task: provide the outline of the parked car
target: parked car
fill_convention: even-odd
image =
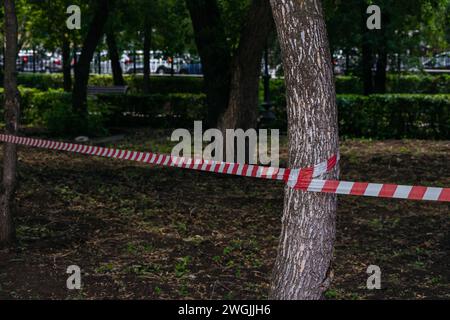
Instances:
[[[156,73],[160,75],[169,74],[173,73],[176,74],[180,73],[181,67],[184,62],[184,60],[180,58],[176,58],[168,57],[166,59],[162,59],[161,63],[162,62],[157,68]]]
[[[46,71],[44,62],[45,58],[37,53],[34,54],[32,51],[26,51],[22,50],[24,51],[20,51],[16,63],[18,72],[44,72]]]
[[[45,72],[51,73],[55,73],[62,72],[63,70],[62,60],[62,56],[58,54],[47,54],[45,66]]]
[[[124,73],[128,74],[132,74],[137,73],[135,74],[140,74],[144,73],[144,63],[142,62],[137,62],[136,65],[131,61],[130,63],[127,63],[123,65],[123,67]],[[150,62],[150,72],[152,73],[156,73],[161,63],[158,59],[151,59]]]
[[[426,60],[423,64],[424,70],[431,73],[436,72],[450,72],[450,52],[443,52],[445,53],[438,54],[433,57],[430,59]]]
[[[193,75],[198,75],[203,74],[202,67],[200,60],[193,60],[186,62],[186,61],[181,64],[179,71],[180,74]]]

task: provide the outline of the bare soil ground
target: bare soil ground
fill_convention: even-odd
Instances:
[[[14,248],[0,251],[0,299],[267,299],[272,266],[275,258],[280,229],[284,187],[282,183],[218,175],[185,170],[146,166],[124,161],[53,152],[21,147],[19,165],[20,182],[17,199],[17,244]],[[339,197],[339,204],[333,285],[327,293],[328,299],[399,299],[450,298],[450,204],[348,197]],[[342,142],[341,178],[348,180],[441,186],[450,186],[450,141],[383,141],[349,140]],[[141,129],[128,132],[127,139],[117,147],[169,153],[168,133]],[[75,264],[82,268],[82,290],[69,292],[66,287],[66,267]],[[366,268],[373,263],[382,269],[382,290],[366,290]],[[282,154],[286,163],[286,145]]]

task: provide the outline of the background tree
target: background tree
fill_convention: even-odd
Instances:
[[[360,1],[356,0],[343,1],[339,0],[325,0],[325,9],[332,50],[343,49],[346,54],[350,53],[354,48],[359,49],[361,58],[359,74],[363,81],[365,94],[386,92],[386,74],[389,55],[396,54],[399,58],[402,54],[411,53],[426,54],[423,47],[432,47],[440,50],[446,48],[446,35],[445,28],[449,25],[445,21],[445,8],[449,6],[449,0],[382,0],[374,2],[369,0]],[[368,30],[366,24],[368,16],[366,10],[370,4],[376,4],[380,6],[382,15],[382,30]],[[390,64],[392,65],[399,64],[399,61]],[[372,71],[374,65],[376,72]]]
[[[262,55],[268,41],[268,37],[273,27],[273,21],[271,8],[268,0],[257,0],[252,1],[241,29],[240,37],[238,45],[232,56],[230,68],[231,70],[230,89],[227,108],[219,121],[219,126],[222,130],[240,128],[244,129],[255,128],[257,124],[259,97],[259,88],[260,80]]]
[[[144,42],[143,40],[144,59],[143,82],[143,91],[148,94],[150,91],[151,59],[151,51],[153,26],[155,22],[153,18],[154,17],[153,13],[157,14],[159,7],[157,9],[157,3],[154,1],[146,1],[142,6],[145,13],[143,21],[142,20]]]
[[[113,78],[113,82],[115,86],[125,86],[125,81],[123,77],[123,72],[122,67],[120,64],[120,56],[119,49],[117,43],[117,29],[116,25],[112,23],[111,18],[107,27],[106,36],[106,44],[108,48],[108,55],[111,62],[111,67]],[[113,13],[115,18],[118,13],[117,10]]]
[[[44,50],[52,52],[61,51],[63,72],[63,86],[65,91],[70,92],[72,87],[71,66],[71,42],[75,42],[79,40],[81,32],[77,30],[68,30],[66,24],[67,15],[66,10],[69,5],[74,4],[74,1],[70,0],[36,1],[21,1],[18,2],[18,18],[22,26],[19,30],[19,34],[21,41],[21,46],[26,47],[30,47],[39,51]],[[88,6],[85,2],[84,4],[79,4],[82,8],[82,12],[88,12]]]
[[[87,116],[87,88],[90,70],[90,65],[96,49],[104,33],[104,29],[107,22],[108,16],[112,10],[114,2],[113,0],[98,0],[95,7],[95,12],[89,27],[89,30],[84,40],[81,54],[75,67],[75,82],[74,84],[72,102],[73,110],[83,116]]]
[[[159,4],[159,11],[166,19],[160,19],[155,26],[157,31],[160,36],[161,41],[159,43],[159,47],[163,48],[165,56],[174,58],[178,54],[182,53],[189,48],[189,44],[193,36],[192,26],[186,6],[185,1],[183,0],[163,0],[164,5]]]
[[[333,73],[325,23],[320,0],[291,1],[287,0],[271,0],[276,25],[282,51],[287,91],[288,132],[289,138],[289,168],[307,167],[325,160],[338,151],[338,134],[336,98]],[[286,187],[282,223],[282,229],[273,277],[271,296],[276,299],[321,299],[330,282],[330,265],[334,248],[336,211],[337,199],[335,195],[310,193]],[[336,169],[330,178],[338,178]]]
[[[202,61],[208,104],[208,120],[210,126],[219,126],[222,130],[237,128],[248,129],[256,126],[258,103],[258,89],[262,55],[269,34],[273,27],[271,10],[268,0],[254,0],[250,2],[243,1],[232,10],[230,3],[223,1],[187,0],[195,33],[196,44]],[[231,15],[238,16],[227,30],[224,18]]]
[[[4,83],[5,91],[4,113],[5,123],[5,133],[13,135],[17,134],[20,109],[19,92],[17,87],[16,70],[16,62],[18,51],[18,25],[14,0],[4,0],[5,24],[4,30],[5,32],[5,70],[4,75],[5,79]],[[3,146],[4,153],[3,160],[3,180],[0,198],[0,245],[6,245],[12,242],[15,234],[13,220],[15,208],[15,201],[17,154],[16,144],[6,143]]]
[[[108,30],[106,33],[106,42],[107,44],[109,57],[111,62],[111,66],[113,78],[113,82],[115,86],[121,86],[125,85],[125,81],[123,75],[123,71],[120,62],[120,57],[118,48],[116,40],[116,33],[114,27],[109,26]]]
[[[219,116],[227,109],[230,84],[230,71],[229,67],[231,59],[229,45],[226,40],[224,23],[221,16],[218,4],[215,0],[187,0],[187,6],[189,10],[194,30],[197,47],[202,62],[202,66],[205,82],[205,90],[207,95],[208,113],[208,125],[212,127],[216,127]]]

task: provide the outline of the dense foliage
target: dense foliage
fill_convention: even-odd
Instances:
[[[89,115],[88,123],[84,123],[70,108],[71,95],[60,90],[43,91],[21,87],[23,115],[23,124],[46,126],[51,134],[73,136],[79,131],[94,135],[104,133],[107,127],[134,125],[149,125],[154,128],[192,127],[194,121],[204,119],[207,111],[205,94],[179,93],[157,94],[102,95],[88,99]],[[435,95],[413,94],[364,95],[338,95],[339,121],[341,137],[355,137],[389,139],[391,138],[450,139],[450,94]],[[286,110],[283,96],[278,96],[274,109],[278,120],[273,125],[283,130],[287,129]]]
[[[387,84],[387,93],[413,93],[436,94],[450,93],[450,75],[393,75],[388,75]],[[158,93],[162,94],[173,93],[203,93],[203,79],[199,77],[152,77],[151,82],[150,93],[154,94]],[[23,73],[18,75],[18,84],[24,87],[33,88],[45,91],[49,89],[58,89],[63,87],[63,76],[60,74],[39,74]],[[358,77],[352,76],[336,76],[336,91],[340,94],[362,94],[362,82]],[[126,82],[132,92],[137,93],[142,91],[143,83],[143,79],[142,75],[124,75]],[[285,88],[283,79],[273,79],[271,82],[271,92],[273,100],[277,101],[284,96]],[[90,85],[107,86],[113,86],[113,81],[112,76],[108,75],[90,75]]]

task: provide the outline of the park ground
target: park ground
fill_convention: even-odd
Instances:
[[[19,177],[16,247],[0,251],[0,299],[264,299],[268,296],[271,273],[276,255],[283,203],[283,184],[278,182],[226,176],[176,169],[147,166],[130,162],[19,147]],[[337,219],[337,241],[333,266],[334,280],[326,295],[328,299],[446,299],[450,298],[450,204],[383,199],[343,197],[339,199]],[[342,140],[341,178],[346,180],[439,186],[450,186],[450,141],[424,141],[408,140],[398,141]],[[127,131],[127,138],[115,146],[122,148],[168,153],[171,149],[168,132],[134,129]],[[66,268],[74,263],[82,269],[82,290],[69,292],[66,287]],[[366,290],[367,267],[373,264],[380,266],[382,273],[382,290]],[[286,165],[287,146],[282,144],[282,166]]]

